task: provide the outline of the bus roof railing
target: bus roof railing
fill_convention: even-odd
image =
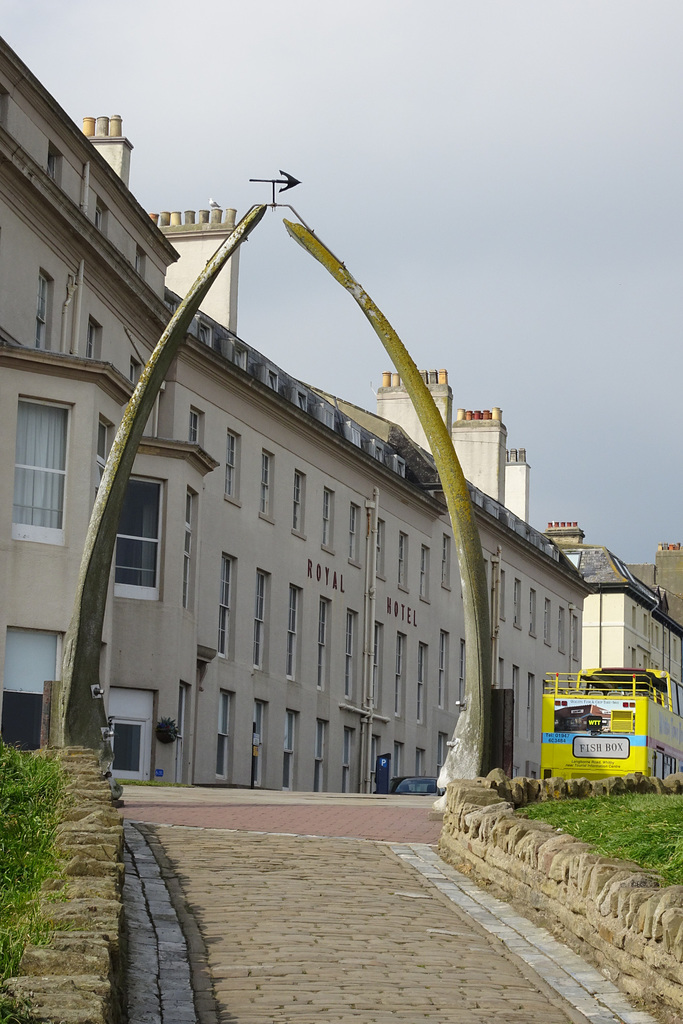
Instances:
[[[624,696],[637,697],[646,697],[661,705],[670,707],[670,681],[668,673],[655,670],[631,669],[589,669],[573,673],[548,672],[544,680],[544,693],[567,697],[581,697],[589,693],[598,694],[603,698],[617,699]]]

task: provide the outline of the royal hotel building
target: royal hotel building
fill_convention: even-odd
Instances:
[[[385,373],[376,411],[364,411],[298,381],[238,336],[236,317],[238,262],[235,256],[207,300],[168,375],[140,447],[126,499],[109,585],[100,674],[115,732],[115,774],[121,778],[159,778],[207,784],[336,791],[367,790],[376,754],[392,754],[392,774],[436,774],[456,722],[467,667],[460,582],[450,524],[431,457],[399,379]],[[0,45],[0,504],[0,693],[3,735],[7,741],[37,745],[44,680],[57,680],[87,525],[104,460],[138,374],[196,268],[230,231],[235,211],[147,214],[127,188],[131,147],[118,116],[73,122],[12,50]],[[590,589],[553,542],[527,525],[529,473],[523,449],[509,449],[501,412],[453,412],[446,371],[424,373],[450,428],[471,486],[491,590],[494,686],[514,690],[514,769],[538,774],[543,673],[580,667],[582,600]],[[162,717],[176,720],[176,742],[162,743],[155,728]]]

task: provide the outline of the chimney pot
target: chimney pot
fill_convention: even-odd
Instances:
[[[95,131],[96,119],[93,117],[83,117],[83,132],[86,137],[92,137],[95,135]]]
[[[440,369],[438,372],[438,383],[446,385],[448,384],[448,373],[447,369]]]
[[[150,213],[149,215],[150,217],[156,225],[158,225],[159,219],[159,214],[157,213]]]
[[[222,220],[222,209],[211,209],[211,215],[210,220],[211,224],[220,224]]]
[[[225,211],[224,223],[232,230],[235,226],[236,220],[236,209],[232,208],[226,208]]]
[[[109,123],[109,135],[112,137],[123,137],[122,120],[121,115],[111,115]]]
[[[161,211],[159,218],[159,226],[163,227],[164,226],[168,226],[170,223],[170,216],[171,216],[169,211]]]
[[[467,410],[465,414],[465,419],[470,422],[473,418],[473,414],[471,410]]]
[[[393,373],[392,376],[392,387],[396,387],[400,386],[400,377],[398,373]]]
[[[462,408],[458,408],[456,414],[456,421],[461,421],[465,420],[465,410]]]
[[[490,410],[484,410],[483,413],[483,417],[481,417],[485,420],[491,420],[491,414]]]
[[[180,211],[172,211],[170,217],[170,222],[172,226],[177,226],[182,224],[182,219]]]
[[[526,449],[524,448],[520,448],[519,451],[519,461],[525,463],[526,461]]]
[[[184,213],[184,221],[186,225],[188,224],[193,225],[195,222],[195,210],[186,210]]]
[[[492,419],[497,420],[502,420],[502,411],[500,407],[492,407]]]
[[[384,371],[382,375],[382,387],[391,387],[391,378],[392,376],[390,371]]]
[[[107,137],[109,134],[109,117],[105,116],[101,116],[96,119],[96,131],[95,133],[97,137]]]
[[[210,211],[203,209],[199,211],[199,223],[209,223]]]

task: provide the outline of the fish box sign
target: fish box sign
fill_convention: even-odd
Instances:
[[[603,758],[628,759],[630,752],[630,742],[628,738],[624,737],[605,736],[601,737],[591,736],[574,736],[573,741],[573,756],[577,758]]]

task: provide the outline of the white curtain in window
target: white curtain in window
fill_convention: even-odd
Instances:
[[[13,522],[57,529],[62,529],[65,471],[67,422],[67,409],[20,401],[18,407]]]

